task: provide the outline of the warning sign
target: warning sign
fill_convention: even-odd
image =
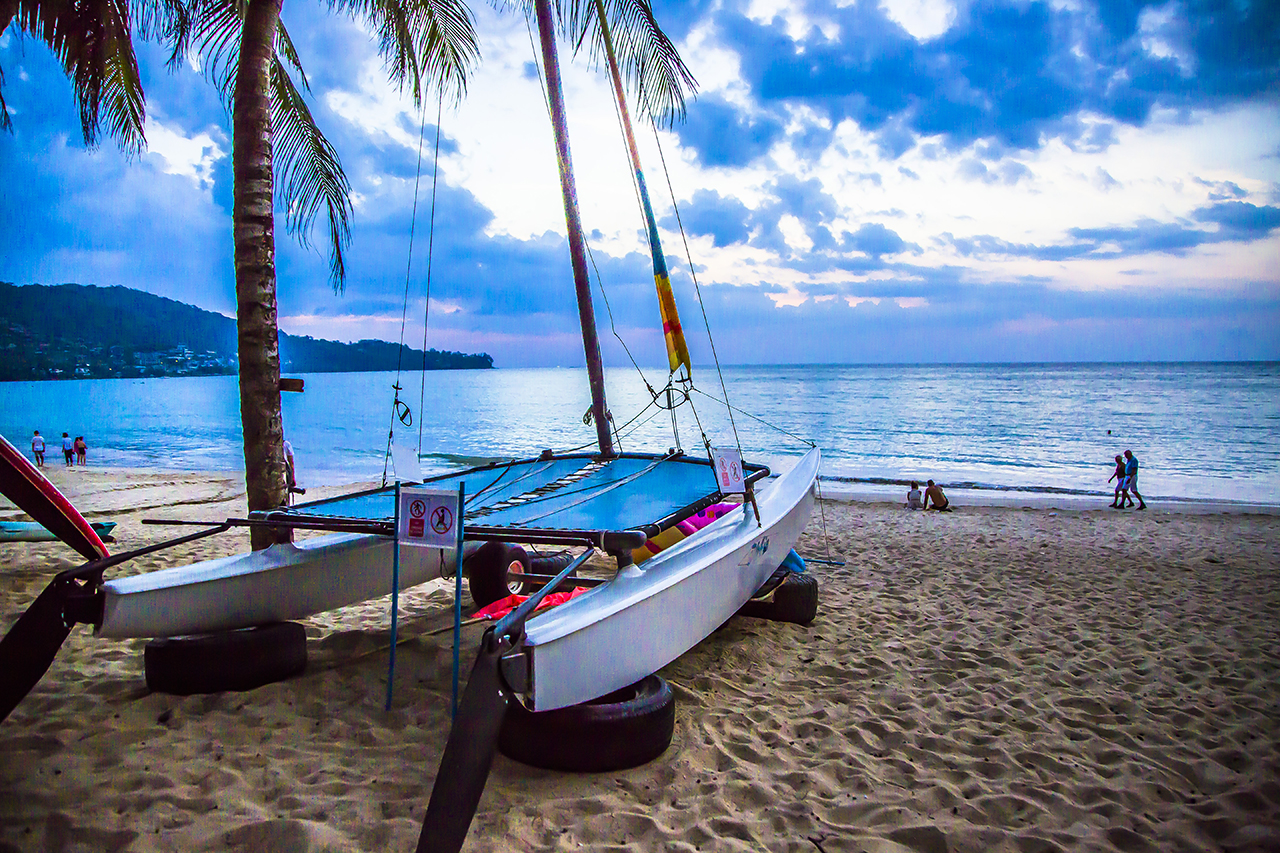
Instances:
[[[402,486],[400,491],[399,524],[397,535],[402,544],[449,548],[456,547],[457,541],[456,525],[459,518],[459,495],[457,491],[411,486]]]
[[[745,493],[744,475],[740,451],[736,449],[724,449],[712,448],[711,456],[716,475],[717,485],[722,494],[730,494]]]

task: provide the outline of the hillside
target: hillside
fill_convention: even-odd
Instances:
[[[119,286],[102,287],[73,284],[17,286],[0,281],[0,381],[69,378],[223,374],[236,372],[236,327],[233,319],[170,299]],[[423,351],[378,340],[364,340],[351,344],[280,333],[282,370],[291,373],[381,371],[396,369],[398,356],[406,369],[420,369],[424,362]],[[430,350],[424,355],[427,369],[490,369],[493,365],[491,356]]]

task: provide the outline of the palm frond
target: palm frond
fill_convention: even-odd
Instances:
[[[278,23],[275,44],[277,55],[289,65],[297,75],[304,91],[310,94],[310,85],[294,45],[282,21]]]
[[[408,87],[417,105],[430,87],[435,86],[455,101],[464,97],[471,68],[480,56],[470,9],[463,0],[330,0],[331,7],[366,20],[375,34],[390,79],[401,89]]]
[[[171,71],[179,67],[184,60],[189,49],[192,26],[192,14],[194,3],[190,0],[131,0],[130,13],[136,26],[139,37],[149,40],[153,39],[170,47],[170,55],[166,64]]]
[[[3,87],[4,79],[3,68],[0,68],[0,130],[4,130],[12,132],[13,128],[3,94]],[[0,21],[4,20],[0,17]],[[1,28],[0,32],[4,32]]]
[[[191,40],[203,60],[203,70],[221,95],[229,115],[232,111],[235,75],[239,60],[240,35],[246,4],[241,0],[193,0],[191,11]]]
[[[277,200],[285,212],[287,229],[303,246],[309,246],[313,225],[323,207],[328,217],[331,284],[340,293],[345,287],[344,249],[350,241],[351,202],[350,187],[335,150],[319,129],[289,70],[293,69],[306,92],[310,88],[295,47],[282,21],[277,26],[269,87],[272,109],[272,157]],[[232,113],[236,74],[239,62],[240,38],[246,6],[245,0],[191,0],[192,40],[204,60],[204,70],[221,94],[228,113]]]
[[[17,14],[17,0],[0,0],[0,34],[5,32]],[[0,66],[0,130],[12,131],[12,124],[3,95],[4,73]]]
[[[620,70],[628,87],[635,93],[638,110],[656,123],[668,125],[684,117],[686,99],[696,93],[697,83],[675,47],[658,23],[648,0],[602,0],[611,33]],[[603,40],[595,0],[556,0],[559,7],[558,17],[565,36],[580,46],[589,40],[593,57],[598,59],[603,53]]]
[[[117,139],[124,150],[131,155],[140,152],[145,145],[145,108],[136,57],[133,50],[128,0],[19,0],[9,6],[18,29],[42,41],[54,52],[72,83],[78,104],[85,143],[91,147],[98,144],[104,120],[109,134]]]
[[[350,242],[352,209],[349,184],[334,149],[315,124],[307,105],[286,70],[277,51],[272,68],[271,81],[273,137],[272,151],[277,180],[277,192],[282,193],[288,230],[304,245],[308,245],[311,228],[322,207],[327,212],[330,240],[330,279],[335,291],[340,292],[345,288],[344,246]]]

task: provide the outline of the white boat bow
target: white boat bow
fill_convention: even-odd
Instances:
[[[820,452],[814,447],[784,474],[757,495],[760,523],[750,507],[732,512],[638,566],[629,567],[612,580],[527,623],[525,646],[530,668],[529,706],[538,712],[586,702],[640,680],[685,653],[730,618],[772,574],[793,547],[809,518],[815,498]]]

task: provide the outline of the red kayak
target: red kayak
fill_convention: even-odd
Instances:
[[[0,435],[0,492],[33,519],[90,561],[108,556],[107,548],[92,527],[59,490],[16,448],[4,437]]]

